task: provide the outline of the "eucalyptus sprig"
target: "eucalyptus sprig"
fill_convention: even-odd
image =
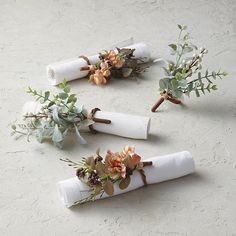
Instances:
[[[217,89],[216,85],[213,81],[220,78],[227,76],[227,73],[221,70],[209,72],[208,68],[205,72],[201,72],[202,66],[202,60],[204,56],[209,51],[205,48],[201,47],[198,50],[198,47],[191,43],[189,33],[185,31],[187,30],[187,26],[178,25],[179,30],[180,30],[177,42],[169,44],[171,54],[176,59],[173,61],[168,61],[166,67],[163,67],[165,73],[165,77],[159,80],[159,87],[161,98],[157,102],[152,108],[152,110],[154,113],[164,100],[168,100],[173,103],[180,104],[181,102],[180,98],[184,95],[190,96],[190,93],[195,92],[196,96],[200,98],[200,95]],[[189,53],[194,53],[190,57]]]
[[[32,103],[26,103],[25,107],[24,116],[24,123],[18,124],[13,124],[12,127],[13,130],[12,135],[16,134],[25,135],[29,138],[31,135],[35,136],[38,141],[42,142],[46,140],[51,140],[57,147],[62,148],[64,140],[69,131],[75,131],[78,142],[84,145],[86,142],[80,133],[80,129],[91,125],[95,122],[93,120],[88,118],[87,112],[84,108],[77,105],[77,98],[75,93],[71,93],[71,89],[67,83],[64,81],[59,85],[62,91],[55,95],[51,95],[50,91],[40,92],[30,87],[28,88],[27,93],[35,97],[38,102]]]

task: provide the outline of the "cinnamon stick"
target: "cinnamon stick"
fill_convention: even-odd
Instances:
[[[144,167],[147,166],[152,166],[153,162],[152,164],[152,161],[146,161],[142,162],[142,163]]]
[[[111,120],[103,119],[99,118],[95,118],[94,116],[93,121],[96,123],[100,123],[107,124],[111,124]]]
[[[159,106],[163,103],[165,99],[162,97],[160,97],[160,98],[154,105],[151,110],[153,112],[155,112]]]
[[[181,100],[171,97],[169,97],[166,99],[175,104],[180,104],[181,102]]]

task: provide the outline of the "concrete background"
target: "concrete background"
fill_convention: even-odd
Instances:
[[[154,0],[146,1],[142,0],[104,1],[100,0],[88,1],[44,0],[40,1],[20,0],[0,0],[0,133],[0,235],[59,235],[156,235],[160,236],[185,235],[236,235],[236,159],[235,155],[236,107],[235,74],[236,44],[236,0],[205,1],[183,0]],[[177,24],[187,24],[196,44],[206,46],[209,50],[204,64],[213,69],[222,68],[230,73],[229,77],[217,83],[220,90],[200,98],[185,99],[185,107],[164,104],[159,112],[154,114],[150,112],[150,107],[158,96],[158,80],[162,74],[161,69],[156,66],[149,69],[144,78],[140,80],[113,81],[103,88],[92,86],[84,79],[71,83],[74,91],[78,93],[80,103],[89,108],[98,106],[104,110],[146,115],[152,118],[151,134],[148,141],[140,141],[99,134],[95,136],[85,135],[90,144],[82,147],[70,141],[65,150],[59,150],[48,144],[39,144],[33,138],[29,144],[24,138],[16,141],[10,135],[9,123],[20,117],[21,105],[30,98],[25,92],[28,85],[38,89],[49,89],[56,92],[59,88],[49,86],[45,73],[45,67],[49,63],[83,54],[88,54],[96,52],[103,48],[133,36],[137,42],[144,41],[149,45],[154,56],[166,54],[167,45],[177,38]],[[69,210],[62,205],[58,198],[55,184],[59,181],[74,176],[74,171],[58,160],[61,156],[77,160],[85,154],[91,154],[100,146],[104,152],[109,148],[117,150],[127,144],[133,144],[144,159],[151,156],[165,154],[188,149],[194,156],[197,167],[196,174],[180,179],[141,189],[121,196],[86,204],[81,207],[75,207]]]

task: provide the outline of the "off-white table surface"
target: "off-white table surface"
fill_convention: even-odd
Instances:
[[[236,40],[236,1],[214,1],[174,0],[168,1],[154,0],[150,1],[126,0],[121,1],[101,0],[87,1],[45,0],[41,1],[19,0],[0,0],[0,130],[1,134],[0,149],[0,235],[44,236],[85,235],[200,235],[236,235],[236,113],[236,82],[235,78]],[[113,81],[103,88],[92,86],[84,79],[71,83],[73,90],[78,93],[80,103],[90,108],[98,106],[103,110],[129,113],[150,116],[152,121],[150,138],[146,141],[138,141],[100,134],[94,136],[86,134],[89,144],[82,147],[70,141],[65,150],[59,150],[49,144],[39,144],[33,138],[29,144],[24,138],[16,141],[10,135],[9,123],[19,117],[22,104],[31,98],[24,92],[29,85],[37,89],[49,89],[56,93],[59,88],[50,86],[45,76],[45,68],[48,63],[82,54],[91,54],[105,47],[133,36],[137,41],[144,41],[149,45],[154,56],[165,54],[169,43],[176,39],[178,31],[176,24],[187,24],[195,42],[208,48],[209,52],[204,62],[212,69],[221,67],[230,73],[229,77],[217,83],[220,89],[210,95],[185,100],[185,107],[164,104],[158,113],[150,113],[150,107],[158,96],[158,80],[162,74],[161,69],[155,66],[149,69],[144,78],[138,81],[133,80]],[[108,148],[118,150],[126,144],[133,144],[144,159],[151,156],[165,154],[188,149],[193,155],[196,162],[196,174],[180,179],[140,189],[131,193],[69,209],[63,206],[58,197],[55,184],[59,181],[73,176],[75,171],[58,160],[61,156],[77,160],[84,155],[93,153],[97,147],[102,147],[103,154]]]

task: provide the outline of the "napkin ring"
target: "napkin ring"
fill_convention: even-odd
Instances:
[[[111,120],[99,118],[94,117],[96,112],[101,110],[98,108],[94,108],[94,110],[93,108],[88,116],[88,119],[90,119],[94,121],[95,123],[110,124],[111,124]],[[99,131],[96,131],[93,127],[93,125],[89,125],[89,130],[90,128],[91,133],[95,134]]]

